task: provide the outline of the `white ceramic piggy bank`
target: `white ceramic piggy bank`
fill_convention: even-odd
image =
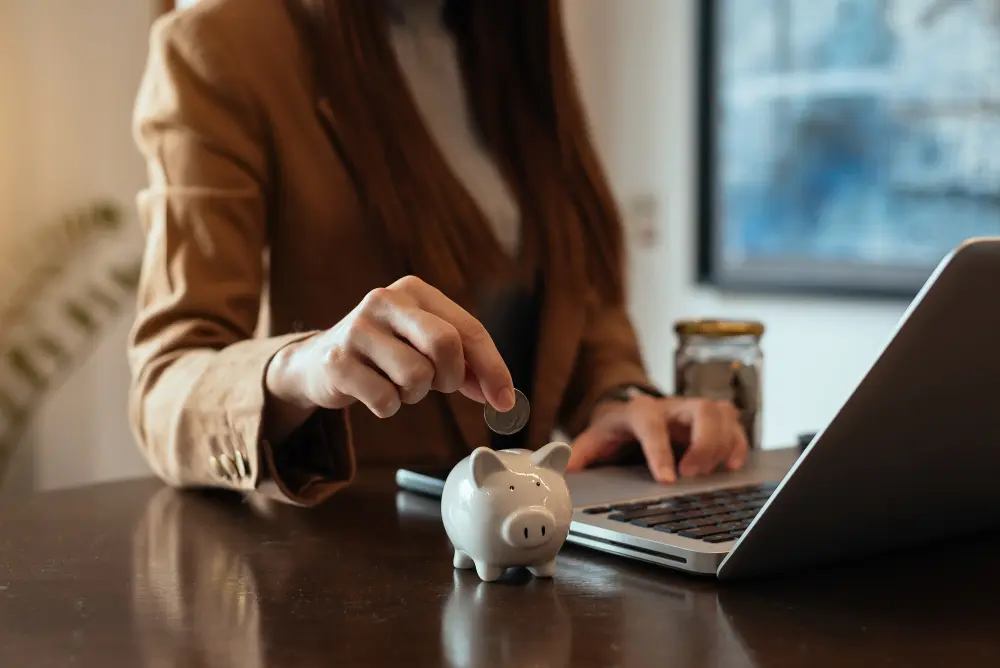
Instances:
[[[568,534],[572,511],[571,497],[563,476],[572,451],[566,443],[552,442],[534,452],[527,450],[495,450],[479,447],[455,466],[446,479],[441,504],[443,523],[455,550],[454,568],[475,568],[482,581],[493,581],[501,577],[508,567],[525,566],[537,577],[553,577],[556,569],[556,557]]]

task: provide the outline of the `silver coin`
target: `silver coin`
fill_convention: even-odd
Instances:
[[[509,435],[519,432],[527,424],[530,413],[530,408],[528,400],[523,393],[515,389],[515,405],[510,411],[502,412],[495,409],[491,404],[487,403],[484,409],[484,415],[486,423],[493,432],[503,435]]]

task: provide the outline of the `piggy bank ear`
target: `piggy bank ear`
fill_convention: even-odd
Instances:
[[[571,456],[571,449],[568,444],[560,442],[552,442],[535,451],[530,457],[533,464],[540,467],[548,468],[561,474],[564,474]]]
[[[506,467],[495,451],[485,447],[480,447],[473,451],[470,461],[472,476],[475,486],[480,487],[484,486],[488,476],[506,470]]]

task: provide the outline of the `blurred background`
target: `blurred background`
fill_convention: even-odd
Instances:
[[[653,377],[667,390],[673,388],[674,321],[694,317],[750,318],[764,323],[763,446],[790,445],[800,432],[818,429],[833,415],[880,351],[920,285],[955,244],[968,236],[1000,234],[1000,0],[564,0],[571,47],[596,138],[624,214],[629,245],[631,306]],[[126,410],[128,375],[124,347],[133,312],[131,287],[141,248],[133,205],[146,175],[131,139],[132,106],[146,54],[149,25],[168,6],[157,0],[1,0],[0,5],[0,393],[0,465],[4,494],[124,478],[149,473],[129,433]]]

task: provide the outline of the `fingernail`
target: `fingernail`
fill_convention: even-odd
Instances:
[[[659,473],[661,480],[667,482],[671,483],[676,481],[675,472],[671,469],[661,469]]]
[[[515,403],[515,396],[513,391],[509,389],[506,389],[500,392],[500,401],[503,407],[504,407],[508,410],[512,409]]]

